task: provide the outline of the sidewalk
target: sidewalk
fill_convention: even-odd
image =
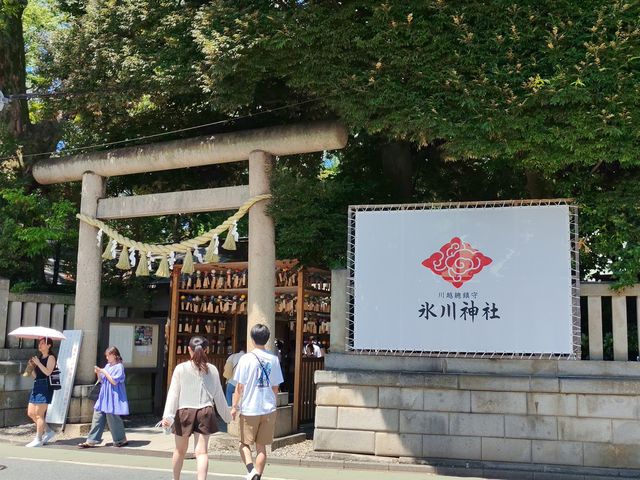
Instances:
[[[268,454],[268,464],[301,467],[312,467],[336,470],[356,470],[398,472],[411,472],[427,475],[438,475],[454,477],[536,480],[602,480],[606,478],[639,478],[626,472],[615,469],[583,468],[578,471],[573,467],[558,465],[539,465],[504,462],[489,462],[443,459],[422,459],[389,457],[313,451],[311,439],[300,443],[279,448]],[[77,452],[77,458],[82,458],[83,452],[152,457],[171,458],[174,446],[174,436],[164,434],[161,429],[152,427],[152,423],[142,424],[144,420],[133,418],[127,421],[126,432],[129,443],[127,447],[118,448],[113,446],[110,434],[106,431],[102,445],[88,450],[78,449],[77,444],[87,438],[78,434],[78,428],[73,426],[56,436],[53,443],[41,448],[48,449],[61,449]],[[225,433],[218,433],[211,436],[209,454],[210,459],[231,462],[239,462],[236,439]],[[0,444],[24,445],[32,440],[35,426],[31,424],[0,429]],[[191,443],[188,456],[194,451]]]
[[[110,434],[107,429],[103,436],[103,442],[94,449],[94,451],[107,450],[111,453],[153,453],[164,456],[170,456],[174,448],[174,435],[164,433],[162,429],[153,426],[153,421],[145,423],[145,417],[140,419],[127,420],[125,426],[127,439],[129,444],[125,447],[119,448],[113,446]],[[48,447],[77,448],[77,445],[85,440],[89,425],[83,424],[81,425],[67,425],[64,431],[57,434]],[[226,433],[218,432],[210,437],[210,455],[218,457],[230,457],[237,458],[237,439]],[[8,443],[16,445],[24,445],[32,440],[36,429],[32,423],[13,427],[0,428],[0,443]],[[271,453],[272,456],[303,456],[312,451],[311,441],[305,441],[300,443],[282,448]]]
[[[272,464],[291,465],[307,467],[325,467],[335,469],[352,469],[433,473],[443,473],[442,469],[429,465],[419,465],[402,463],[396,458],[374,457],[373,456],[313,451],[311,439],[300,443],[290,445],[271,451],[268,456],[268,462]],[[109,433],[105,432],[102,445],[89,450],[95,453],[103,452],[113,454],[155,456],[167,458],[171,456],[174,448],[174,435],[165,435],[161,429],[145,425],[125,428],[129,444],[125,447],[114,447]],[[237,446],[237,439],[228,434],[220,432],[211,436],[209,454],[210,459],[230,461],[239,461]],[[34,431],[33,424],[0,429],[0,443],[7,443],[18,446],[24,445],[33,439]],[[78,427],[68,425],[66,431],[57,435],[52,443],[42,448],[53,449],[77,450],[79,454],[84,451],[76,446],[87,437],[79,435]],[[190,453],[194,451],[191,445]]]

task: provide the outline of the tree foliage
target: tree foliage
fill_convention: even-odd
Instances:
[[[201,8],[195,35],[205,59],[198,67],[203,83],[221,103],[250,104],[261,83],[280,81],[293,90],[317,99],[353,127],[425,145],[442,138],[447,158],[505,158],[553,173],[573,164],[592,166],[601,161],[635,165],[638,159],[637,127],[640,114],[640,84],[638,80],[640,37],[640,6],[637,2],[567,1],[545,1],[520,5],[510,2],[448,2],[440,0],[421,2],[320,1],[279,3],[263,2],[261,9],[252,2],[217,0]]]
[[[58,28],[39,55],[37,87],[76,93],[46,100],[38,110],[39,118],[61,118],[65,149],[129,139],[225,120],[223,124],[171,134],[172,138],[319,118],[336,118],[347,124],[353,135],[348,149],[337,153],[329,168],[323,154],[279,160],[272,210],[277,226],[279,256],[297,257],[306,262],[331,264],[342,263],[346,248],[346,211],[348,204],[477,200],[563,196],[576,198],[582,209],[581,233],[585,239],[581,262],[585,273],[611,271],[622,284],[634,283],[640,270],[640,252],[636,247],[640,219],[634,201],[639,170],[640,54],[640,3],[621,0],[608,1],[454,2],[443,0],[388,2],[320,0],[213,0],[209,1],[129,0],[106,2],[95,0],[58,0],[59,11],[47,18],[64,18],[64,28]],[[223,166],[160,174],[120,177],[109,182],[109,194],[129,194],[244,183],[247,171],[239,167]],[[212,216],[124,222],[121,228],[171,241],[203,228]]]
[[[8,278],[13,282],[21,283],[28,287],[37,286],[41,288],[51,282],[45,281],[45,263],[46,259],[55,257],[57,262],[65,262],[68,269],[72,268],[75,263],[74,249],[67,248],[77,242],[77,231],[71,220],[76,211],[75,203],[63,198],[53,201],[41,191],[28,192],[23,188],[14,186],[0,189],[0,209],[2,213],[0,220],[0,276]],[[56,267],[52,266],[52,274]]]

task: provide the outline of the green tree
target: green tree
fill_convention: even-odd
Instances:
[[[278,84],[298,97],[318,98],[312,109],[319,114],[328,109],[353,128],[391,139],[411,142],[414,149],[411,166],[414,200],[461,200],[468,197],[456,187],[466,183],[465,174],[476,178],[470,191],[475,198],[574,196],[583,208],[581,230],[588,244],[583,253],[583,270],[612,271],[622,284],[637,282],[640,253],[632,247],[637,237],[638,211],[631,199],[638,176],[640,84],[637,79],[640,62],[640,5],[635,2],[547,1],[519,5],[511,2],[342,2],[324,1],[260,3],[218,0],[201,7],[195,34],[206,59],[198,67],[204,85],[223,105],[250,104],[264,84]],[[440,176],[437,168],[421,169],[422,146],[432,151],[432,167],[442,160],[451,160],[441,179],[452,187],[447,193],[428,180],[430,175]],[[486,189],[487,182],[500,182]]]
[[[72,228],[76,191],[68,186],[52,187],[38,187],[30,174],[32,159],[28,154],[50,150],[56,143],[56,122],[42,114],[42,102],[26,100],[27,86],[35,87],[38,82],[37,59],[44,51],[47,41],[47,32],[59,26],[59,20],[52,15],[51,2],[44,0],[33,1],[28,6],[26,1],[6,0],[0,3],[0,89],[5,95],[16,96],[0,114],[0,243],[3,247],[0,253],[0,276],[7,276],[21,288],[55,288],[62,262],[71,270],[75,261],[75,253],[67,245],[75,243],[76,229]],[[49,258],[53,259],[50,286],[45,277],[45,266]]]
[[[471,2],[420,1],[384,2],[214,0],[209,2],[134,1],[108,2],[72,0],[60,3],[69,16],[68,27],[58,32],[46,75],[62,90],[83,92],[87,95],[51,100],[52,110],[59,110],[67,121],[64,139],[69,147],[120,140],[228,118],[237,119],[230,124],[180,134],[187,135],[317,118],[339,118],[356,134],[348,150],[340,153],[332,175],[325,174],[321,155],[280,162],[273,211],[278,227],[278,242],[283,251],[309,261],[334,262],[344,255],[346,204],[355,202],[446,201],[551,196],[574,196],[583,208],[581,231],[591,251],[584,250],[582,265],[586,271],[611,269],[625,284],[637,280],[639,252],[629,247],[636,238],[633,226],[640,222],[631,200],[638,173],[640,6],[637,2],[613,1]],[[153,181],[167,187],[207,184],[213,169],[201,174],[138,176],[110,182],[111,193],[143,191]],[[243,170],[220,170],[219,181],[243,178]],[[321,233],[331,242],[308,242]],[[294,104],[291,108],[267,113],[271,108]],[[304,195],[296,205],[290,191]],[[614,230],[621,235],[603,237]],[[628,192],[613,198],[612,192]]]
[[[45,259],[52,257],[57,258],[52,271],[52,285],[56,285],[62,259],[67,258],[67,268],[71,268],[76,258],[68,258],[68,252],[64,247],[77,242],[77,230],[70,224],[77,207],[68,200],[63,199],[53,202],[39,191],[27,193],[24,188],[0,188],[0,242],[0,275],[27,288],[37,287],[41,288],[48,283],[45,279]]]

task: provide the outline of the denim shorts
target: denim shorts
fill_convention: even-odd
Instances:
[[[49,383],[48,378],[41,378],[35,380],[34,385],[29,398],[29,403],[36,404],[50,404],[52,400],[53,395],[53,391],[49,387]]]

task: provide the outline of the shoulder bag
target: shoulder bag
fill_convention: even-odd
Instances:
[[[101,391],[102,382],[98,380],[91,388],[88,393],[87,398],[92,401],[97,401]]]
[[[235,367],[238,365],[233,365],[233,360],[229,360],[225,363],[223,373],[223,377],[228,380],[232,379],[234,373]]]
[[[207,364],[207,373],[205,374],[200,373],[201,386],[205,391],[213,407],[214,405],[215,407],[215,403],[213,395],[209,390],[206,385],[205,380],[205,376],[207,376],[211,374],[211,369],[210,371],[209,366],[210,364]]]
[[[50,390],[56,391],[61,389],[61,373],[57,363],[51,373],[48,377],[48,382]]]

